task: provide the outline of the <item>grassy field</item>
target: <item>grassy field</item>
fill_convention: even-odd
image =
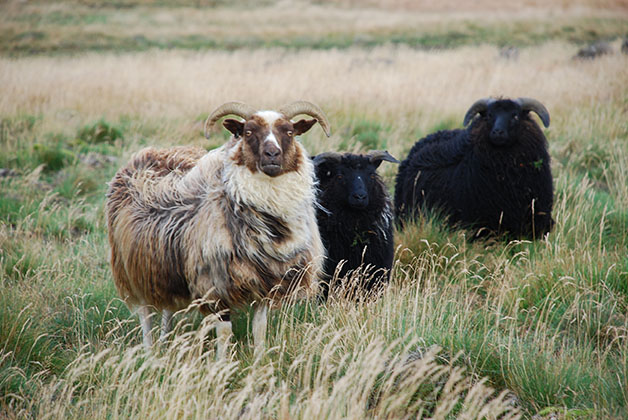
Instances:
[[[620,38],[628,34],[628,5],[622,1],[532,1],[503,5],[495,0],[462,3],[451,13],[452,2],[418,1],[336,1],[304,2],[186,1],[175,7],[165,1],[123,1],[102,4],[86,0],[73,2],[0,2],[0,419],[317,418],[450,418],[628,419],[628,55],[620,53]],[[547,130],[555,185],[554,231],[538,242],[469,241],[470,232],[449,230],[438,219],[425,219],[396,233],[398,248],[392,284],[377,301],[361,305],[334,298],[324,305],[311,301],[292,302],[271,313],[266,353],[256,358],[252,352],[247,310],[235,316],[233,349],[228,361],[214,361],[212,317],[201,319],[194,309],[176,316],[177,327],[167,344],[145,355],[137,319],[118,298],[111,277],[103,207],[106,183],[133,153],[145,146],[192,144],[212,148],[227,140],[224,132],[205,141],[201,127],[208,113],[225,101],[240,100],[259,108],[273,108],[300,98],[317,103],[328,114],[333,134],[328,140],[317,127],[301,138],[308,151],[386,149],[402,160],[417,139],[438,129],[460,127],[465,111],[476,99],[487,96],[534,97],[548,106],[552,122]],[[572,59],[584,42],[602,39],[611,41],[614,52],[594,60]],[[392,192],[396,166],[383,164],[381,171]],[[498,51],[507,44],[519,47],[518,59],[503,58]]]
[[[40,53],[60,53],[69,54],[86,51],[140,51],[178,48],[196,50],[211,48],[228,49],[283,47],[290,49],[313,48],[317,49],[346,48],[355,45],[370,47],[386,44],[403,44],[418,48],[444,48],[485,43],[522,46],[537,45],[552,39],[580,43],[626,35],[627,1],[529,1],[508,5],[496,0],[458,2],[452,0],[437,2],[432,0],[414,1],[348,2],[338,1],[300,2],[193,0],[178,2],[174,8],[172,2],[127,0],[104,2],[85,0],[59,2],[33,2],[9,1],[3,8],[0,17],[0,53],[18,56]]]

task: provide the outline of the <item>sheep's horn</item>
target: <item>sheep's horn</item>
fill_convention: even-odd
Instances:
[[[465,115],[463,122],[463,126],[467,126],[477,113],[485,111],[488,107],[495,99],[489,98],[484,98],[478,100],[470,107]]]
[[[209,132],[215,123],[221,118],[227,115],[235,115],[247,120],[254,114],[257,112],[254,108],[244,103],[238,102],[226,102],[210,114],[206,120],[204,128],[204,133],[206,138],[209,139]]]
[[[342,158],[342,154],[335,152],[324,152],[317,155],[313,157],[313,162],[315,166],[320,164],[324,162],[325,161],[329,161],[340,162]]]
[[[282,106],[278,111],[287,118],[290,119],[297,115],[304,114],[316,118],[328,138],[331,135],[329,122],[323,111],[316,105],[310,102],[304,101],[298,101]]]
[[[372,151],[368,153],[369,159],[370,162],[373,163],[377,161],[386,161],[394,163],[401,163],[398,160],[388,153],[388,151],[382,150],[375,150],[377,151]]]
[[[550,126],[550,116],[548,111],[542,103],[532,98],[519,97],[515,102],[520,105],[523,110],[530,111],[534,111],[540,118],[546,128]]]

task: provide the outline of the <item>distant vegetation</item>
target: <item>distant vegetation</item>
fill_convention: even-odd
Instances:
[[[0,8],[4,12],[0,18],[0,53],[18,56],[37,54],[70,54],[88,51],[145,51],[151,49],[229,50],[249,48],[331,49],[399,44],[421,49],[438,49],[483,44],[522,46],[536,45],[551,40],[562,40],[581,44],[627,36],[625,17],[592,9],[592,14],[549,13],[544,15],[523,10],[505,19],[491,9],[447,14],[440,12],[424,14],[400,10],[371,8],[361,12],[357,20],[351,10],[333,4],[278,6],[269,1],[263,2],[190,1],[181,3],[162,1],[122,1],[103,4],[86,2],[50,4],[44,2],[23,4],[10,2]]]

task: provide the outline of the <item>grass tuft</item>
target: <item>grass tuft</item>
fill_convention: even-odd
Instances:
[[[77,138],[81,141],[90,144],[98,144],[102,143],[113,144],[118,140],[123,140],[123,135],[121,129],[106,122],[105,120],[101,119],[95,123],[84,127],[77,132]]]

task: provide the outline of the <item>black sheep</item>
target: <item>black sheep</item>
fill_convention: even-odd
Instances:
[[[546,138],[537,123],[529,115],[530,110],[537,113],[545,127],[549,126],[550,118],[547,109],[538,101],[528,98],[519,98],[515,100],[489,98],[476,101],[467,112],[463,123],[466,129],[447,130],[434,133],[415,143],[408,156],[401,164],[396,179],[395,202],[395,218],[400,224],[406,219],[415,217],[418,209],[439,211],[445,216],[450,224],[478,229],[478,235],[489,233],[498,234],[505,233],[510,237],[538,239],[551,230],[554,223],[551,214],[553,203],[553,184]]]
[[[329,292],[329,282],[333,281],[335,272],[339,281],[346,281],[360,267],[358,288],[347,287],[348,291],[354,293],[362,289],[367,292],[389,279],[394,253],[392,204],[384,182],[376,171],[382,161],[400,163],[386,151],[374,151],[364,155],[330,152],[319,154],[313,158],[319,185],[317,217],[321,237],[327,252],[327,258],[324,265],[327,281],[322,282],[321,295],[325,300]]]

